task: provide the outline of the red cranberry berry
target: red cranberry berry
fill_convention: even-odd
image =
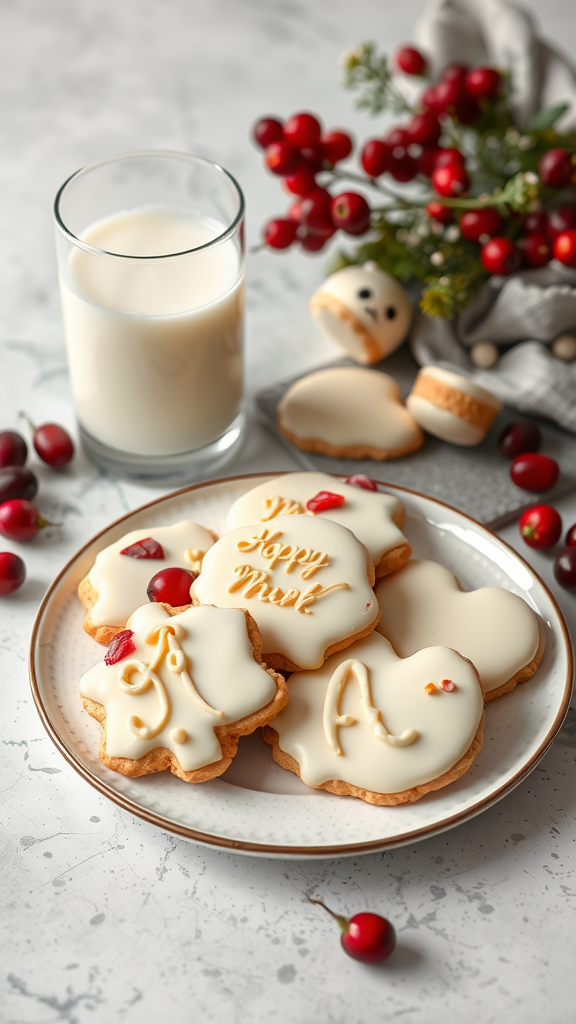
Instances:
[[[427,147],[422,149],[421,153],[416,157],[419,172],[429,178],[430,178],[435,167],[439,156],[442,150],[437,147]]]
[[[283,138],[283,127],[282,122],[275,118],[269,117],[258,120],[253,128],[253,137],[256,144],[263,149],[266,149],[271,143],[279,141]]]
[[[394,58],[395,63],[398,68],[406,74],[414,76],[421,76],[425,74],[426,70],[426,60],[422,53],[414,47],[408,46],[404,46],[396,51]]]
[[[303,249],[308,252],[317,252],[323,249],[328,239],[324,236],[316,234],[308,233],[304,230],[303,232],[298,234],[298,239]]]
[[[135,542],[120,550],[119,554],[125,556],[137,559],[152,560],[161,560],[165,557],[162,545],[152,537],[146,537],[139,541]]]
[[[412,118],[408,125],[408,131],[412,142],[420,145],[424,147],[433,145],[438,142],[441,134],[441,126],[437,116],[432,112],[428,110],[416,114]]]
[[[469,241],[478,242],[483,236],[487,236],[491,237],[498,234],[502,226],[502,218],[496,209],[492,207],[485,207],[481,209],[465,211],[462,215],[460,222],[460,230],[462,235]]]
[[[0,507],[0,534],[17,541],[26,541],[34,538],[39,531],[49,526],[56,525],[48,521],[30,501],[19,498],[15,498],[2,503]]]
[[[436,91],[437,103],[440,107],[442,111],[455,111],[458,105],[465,103],[470,102],[470,98],[465,87],[464,83],[456,78],[446,80],[442,80],[436,87]]]
[[[22,413],[33,431],[33,446],[40,459],[54,468],[61,468],[69,463],[74,455],[74,444],[68,432],[59,424],[51,423],[45,423],[36,427],[26,415]]]
[[[465,167],[465,158],[461,151],[453,147],[446,147],[440,149],[436,162],[436,167],[441,167],[451,164],[458,163]]]
[[[433,111],[436,113],[442,113],[443,109],[439,101],[436,87],[430,87],[424,92],[420,98],[420,105],[425,109]]]
[[[396,932],[390,921],[380,915],[369,912],[362,912],[354,915],[349,919],[330,910],[323,902],[309,898],[310,903],[323,907],[337,922],[341,930],[341,944],[345,952],[353,959],[370,964],[378,963],[387,959],[393,953],[396,943]]]
[[[468,66],[461,63],[454,62],[446,65],[441,74],[441,80],[446,81],[457,81],[461,84],[465,83],[468,72]]]
[[[576,207],[566,206],[561,206],[549,212],[547,216],[545,214],[541,214],[544,220],[544,226],[538,230],[547,231],[551,239],[554,239],[561,233],[576,226]]]
[[[481,260],[485,268],[493,275],[507,275],[518,269],[521,257],[516,245],[512,240],[505,237],[497,237],[491,239],[482,246],[481,253]]]
[[[497,95],[500,89],[502,79],[501,75],[495,68],[483,67],[478,67],[469,72],[466,78],[466,87],[469,93],[478,100],[494,99]]]
[[[305,196],[311,193],[318,187],[316,182],[315,173],[306,163],[302,162],[294,173],[285,177],[284,186],[290,193],[301,196]]]
[[[411,144],[413,140],[408,129],[398,126],[391,129],[384,139],[391,149],[398,147],[405,149]]]
[[[387,143],[379,139],[371,139],[366,142],[362,150],[360,158],[362,166],[367,175],[372,178],[377,178],[387,170],[390,158],[390,150]]]
[[[0,468],[11,466],[23,466],[26,461],[28,452],[26,443],[24,439],[18,432],[11,430],[5,430],[0,432]]]
[[[556,555],[554,566],[554,574],[556,579],[563,587],[571,589],[576,587],[576,548],[571,546],[563,549]]]
[[[352,153],[353,147],[352,139],[348,133],[336,130],[326,133],[322,136],[321,141],[324,151],[324,158],[331,166],[345,159]]]
[[[522,230],[524,234],[542,233],[548,231],[548,219],[546,213],[543,211],[534,211],[524,216],[522,222]]]
[[[540,550],[547,549],[556,544],[560,537],[562,530],[562,523],[560,515],[554,507],[544,504],[539,504],[533,506],[525,511],[520,518],[519,525],[521,536],[530,547]]]
[[[344,496],[342,495],[327,491],[321,491],[306,502],[306,509],[314,514],[323,512],[335,508],[340,507],[344,504],[345,500]]]
[[[459,103],[455,106],[453,115],[458,122],[465,125],[473,124],[479,117],[481,113],[480,107],[474,99],[466,99]]]
[[[23,584],[26,577],[26,573],[25,564],[21,558],[11,552],[0,552],[0,596],[8,594],[16,590]]]
[[[446,197],[455,198],[464,194],[470,186],[470,180],[464,166],[455,162],[440,166],[437,165],[431,176],[432,184],[438,194]]]
[[[147,594],[149,601],[160,603],[165,603],[173,607],[185,606],[191,604],[190,589],[192,583],[198,574],[179,567],[170,567],[160,571],[153,576],[148,585]]]
[[[370,208],[364,197],[357,193],[351,192],[345,192],[335,197],[331,204],[331,215],[334,226],[341,229],[351,235],[361,235],[367,232],[370,226]]]
[[[418,173],[419,167],[417,160],[404,150],[403,147],[395,146],[390,155],[387,170],[396,181],[404,183],[408,182],[414,179]]]
[[[427,204],[426,211],[429,217],[443,224],[449,224],[453,219],[453,213],[451,209],[438,202],[434,201]]]
[[[576,267],[576,229],[572,228],[558,234],[553,243],[553,253],[555,258],[564,265],[571,267]]]
[[[264,227],[264,242],[268,247],[279,250],[288,248],[296,239],[297,224],[294,220],[278,218],[269,221]]]
[[[104,661],[107,666],[112,666],[135,652],[136,648],[133,640],[134,632],[129,629],[125,629],[116,634],[108,648]]]
[[[319,143],[314,146],[305,147],[300,150],[301,156],[303,159],[303,164],[316,173],[324,168],[325,154],[323,143]]]
[[[513,482],[523,489],[536,492],[547,490],[554,486],[558,478],[559,470],[558,464],[554,458],[537,453],[524,453],[519,455],[514,459],[510,468],[510,475]]]
[[[541,158],[539,164],[539,175],[542,182],[550,187],[559,188],[563,187],[569,184],[571,180],[573,170],[571,156],[567,150],[562,148],[554,148],[547,151]]]
[[[23,498],[27,500],[31,500],[35,497],[38,487],[37,479],[31,470],[25,467],[13,466],[10,466],[0,469],[0,504],[15,498]]]
[[[324,240],[334,235],[335,227],[332,217],[332,197],[326,189],[318,189],[302,200],[300,206],[300,224],[304,230],[298,234],[301,239],[313,235],[319,236]]]
[[[565,542],[566,546],[571,547],[576,547],[576,523],[566,532]]]
[[[521,454],[528,452],[537,452],[541,443],[541,434],[540,429],[536,423],[529,421],[517,421],[508,425],[501,434],[498,443],[499,449],[503,455],[512,459]]]
[[[320,142],[322,131],[320,122],[315,116],[307,112],[300,112],[290,117],[284,126],[284,138],[295,147],[301,148],[315,146]]]
[[[520,238],[517,243],[524,262],[527,266],[535,268],[544,266],[548,264],[552,255],[552,251],[548,235],[543,233],[533,233]]]
[[[354,486],[371,491],[377,491],[377,484],[370,478],[366,475],[361,473],[354,474],[345,480],[345,483]]]
[[[272,173],[279,175],[287,175],[295,172],[300,162],[301,157],[297,148],[287,141],[283,139],[272,143],[266,148],[265,155],[265,161],[267,166]]]

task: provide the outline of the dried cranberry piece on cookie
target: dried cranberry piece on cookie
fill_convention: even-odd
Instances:
[[[135,652],[136,648],[133,639],[134,632],[130,629],[126,629],[118,633],[112,641],[104,658],[104,661],[107,666],[112,666]]]
[[[306,502],[306,509],[312,513],[323,512],[335,508],[341,507],[345,500],[344,496],[328,491],[320,491]]]
[[[162,545],[152,537],[147,537],[126,547],[119,552],[122,555],[138,559],[163,560],[165,556]]]

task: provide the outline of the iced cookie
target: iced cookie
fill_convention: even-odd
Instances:
[[[406,401],[407,408],[420,426],[429,433],[441,439],[457,445],[472,446],[481,442],[502,406],[499,399],[467,378],[448,370],[433,366],[420,369],[411,392]]]
[[[377,577],[393,572],[408,561],[412,549],[402,531],[405,520],[405,510],[401,501],[394,496],[378,491],[375,483],[366,478],[360,478],[365,486],[354,486],[328,474],[300,472],[286,474],[259,485],[237,499],[231,507],[227,520],[227,529],[231,530],[241,526],[260,522],[273,523],[278,516],[304,514],[331,520],[350,529],[367,549],[374,564]],[[314,500],[321,494],[329,495],[324,502]]]
[[[313,373],[299,380],[288,389],[279,403],[277,416],[279,429],[293,444],[304,450],[343,458],[384,460],[396,458],[416,450],[423,444],[424,433],[403,404],[397,384],[392,377],[377,371],[358,368],[330,368]]]
[[[400,572],[379,583],[376,592],[382,613],[377,630],[387,638],[400,657],[407,657],[432,644],[441,644],[453,648],[473,663],[478,671],[487,701],[506,692],[534,675],[543,654],[546,639],[538,616],[522,598],[504,589],[489,587],[463,593],[451,571],[434,561],[410,561]]]
[[[273,758],[279,765],[297,773],[305,784],[340,795],[356,796],[372,804],[408,804],[460,777],[470,766],[482,744],[484,719],[482,690],[473,665],[449,648],[433,646],[401,661],[387,641],[376,632],[344,651],[334,655],[317,671],[293,673],[288,682],[289,702],[263,734],[273,746]]]
[[[281,671],[319,667],[326,657],[372,631],[378,619],[378,607],[371,586],[374,581],[373,568],[365,548],[348,529],[331,521],[302,515],[288,515],[264,524],[241,527],[223,536],[206,554],[201,575],[192,583],[191,594],[195,603],[248,609],[255,620],[262,636],[264,662]]]
[[[186,782],[201,782],[224,773],[235,753],[239,737],[270,721],[286,702],[286,681],[261,663],[261,641],[252,617],[241,610],[191,607],[173,616],[162,605],[150,604],[137,609],[129,619],[129,628],[114,640],[105,659],[81,677],[80,692],[86,710],[103,725],[100,753],[101,761],[115,772],[134,777],[168,769]]]
[[[161,569],[175,566],[199,572],[204,554],[215,542],[215,534],[192,521],[183,521],[170,526],[143,528],[130,532],[100,552],[88,574],[81,582],[78,589],[80,599],[88,610],[84,623],[84,629],[101,644],[109,644],[115,635],[123,629],[133,610],[148,601],[146,590],[150,579]]]
[[[406,336],[412,317],[410,302],[404,289],[396,279],[380,270],[375,262],[370,261],[361,266],[350,266],[336,272],[326,279],[310,300],[310,309],[315,323],[326,336],[341,346],[352,359],[363,364],[371,364],[377,362],[397,349]]]

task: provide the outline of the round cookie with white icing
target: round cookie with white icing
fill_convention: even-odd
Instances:
[[[329,276],[311,298],[310,309],[315,323],[326,336],[341,346],[352,359],[363,364],[375,363],[396,350],[406,337],[413,316],[408,296],[401,284],[394,278],[380,270],[376,262],[370,261],[361,266],[347,266]]]
[[[411,553],[410,545],[402,531],[406,516],[402,502],[393,495],[348,484],[328,474],[309,472],[287,473],[253,488],[234,501],[227,518],[227,530],[259,522],[273,523],[279,515],[305,514],[330,520],[351,530],[369,552],[377,577],[395,571],[407,562]],[[341,503],[314,513],[306,506],[321,492],[333,494]]]
[[[288,681],[289,703],[263,732],[267,741],[273,745],[273,759],[281,766],[297,773],[306,785],[340,795],[356,796],[372,804],[391,805],[410,803],[460,777],[470,767],[482,744],[484,717],[482,689],[473,665],[448,647],[433,646],[401,661],[384,638],[375,633],[328,659],[319,671],[294,673]]]
[[[244,608],[254,617],[262,636],[264,661],[280,671],[319,667],[332,652],[348,646],[374,629],[378,619],[378,606],[371,587],[374,581],[372,564],[365,548],[348,529],[329,520],[301,515],[287,515],[263,524],[241,527],[223,536],[206,554],[201,575],[192,583],[191,594],[195,603]]]
[[[489,700],[509,691],[535,673],[544,652],[545,636],[539,617],[521,597],[501,588],[489,587],[467,592],[462,591],[450,570],[436,562],[413,560],[397,573],[380,582],[376,588],[381,614],[378,631],[389,640],[398,655],[405,658],[432,644],[441,644],[453,648],[473,663],[478,671],[485,693],[485,699]]]
[[[130,532],[99,552],[91,569],[78,588],[79,597],[88,610],[83,625],[85,630],[100,643],[109,644],[115,635],[124,628],[131,613],[148,600],[146,591],[151,578],[163,568],[178,567],[199,573],[205,552],[215,543],[216,536],[203,526],[190,521],[182,521],[170,526],[142,528]]]
[[[303,450],[344,458],[384,460],[400,457],[418,449],[424,441],[424,434],[402,401],[397,384],[389,375],[373,370],[359,368],[337,367],[315,372],[300,379],[287,390],[278,406],[277,418],[279,430],[296,446]]]
[[[420,370],[405,404],[418,424],[427,432],[450,443],[463,446],[474,446],[482,441],[502,406],[498,398],[466,377],[449,370],[434,366],[427,366]]]
[[[115,639],[104,661],[90,669],[81,679],[80,692],[85,708],[103,727],[99,757],[108,768],[133,778],[167,769],[187,782],[202,782],[224,773],[236,751],[239,736],[248,734],[271,720],[287,701],[285,680],[262,664],[259,632],[250,616],[242,610],[192,607],[171,616],[164,605],[149,604],[135,610],[120,641]]]

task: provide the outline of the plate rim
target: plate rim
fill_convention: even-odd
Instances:
[[[234,839],[200,831],[164,817],[135,803],[128,797],[109,787],[107,783],[94,775],[70,750],[53,723],[42,699],[35,666],[38,636],[44,615],[61,581],[87,549],[112,529],[138,513],[198,490],[243,480],[255,480],[262,477],[283,476],[295,471],[287,470],[278,473],[262,471],[218,478],[188,485],[145,503],[117,518],[95,534],[70,557],[49,586],[36,613],[31,635],[28,662],[30,685],[35,706],[46,732],[58,750],[75,771],[95,789],[122,809],[153,825],[182,838],[216,849],[289,859],[305,858],[316,859],[374,853],[425,839],[443,832],[475,817],[507,795],[530,774],[548,750],[559,732],[569,709],[574,677],[574,652],[565,619],[557,601],[547,585],[524,557],[492,530],[468,514],[441,500],[410,488],[373,478],[379,485],[429,501],[462,517],[494,539],[524,565],[541,586],[551,603],[561,630],[567,661],[567,667],[562,700],[552,723],[537,749],[511,778],[471,807],[416,830],[397,834],[393,837],[360,842],[313,846],[291,846]],[[345,474],[328,474],[338,479],[346,479]]]

